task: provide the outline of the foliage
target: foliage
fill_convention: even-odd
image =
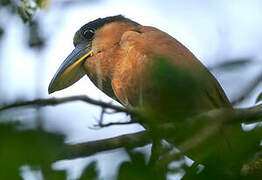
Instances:
[[[25,23],[31,21],[34,15],[38,9],[46,9],[48,6],[50,2],[50,0],[18,0],[20,1],[12,0],[2,0],[0,4],[0,8],[2,6],[9,10],[12,13],[17,13],[20,17]]]
[[[249,131],[243,131],[238,123],[232,123],[226,124],[220,119],[215,120],[205,116],[201,116],[197,118],[190,118],[196,116],[195,111],[189,111],[202,104],[204,104],[198,100],[202,90],[200,85],[207,79],[199,74],[198,78],[201,82],[196,81],[182,69],[173,69],[164,57],[158,57],[157,63],[153,65],[152,76],[158,86],[162,96],[156,96],[154,102],[157,108],[147,107],[146,106],[138,110],[139,117],[131,111],[125,111],[126,114],[130,113],[136,122],[139,120],[150,126],[149,133],[154,146],[152,151],[156,150],[156,154],[152,153],[155,159],[150,159],[150,163],[146,161],[146,156],[131,149],[125,149],[130,159],[121,163],[115,173],[115,178],[120,180],[123,179],[155,179],[159,180],[166,179],[168,174],[180,174],[184,172],[183,179],[258,179],[262,177],[262,162],[261,147],[260,143],[262,134],[262,130],[259,126]],[[44,179],[66,179],[66,175],[65,171],[57,171],[51,168],[52,163],[60,159],[65,159],[64,152],[71,153],[64,141],[64,137],[60,134],[47,132],[40,127],[33,129],[24,129],[20,123],[0,123],[0,179],[21,179],[21,167],[25,165],[36,171],[40,172]],[[0,9],[6,8],[10,14],[19,16],[27,28],[28,32],[27,44],[31,48],[39,50],[44,47],[46,38],[41,35],[39,19],[34,18],[36,13],[41,9],[48,9],[50,0],[0,0]],[[79,179],[99,179],[99,168],[96,161],[92,161],[84,170]],[[231,70],[248,64],[250,60],[245,58],[238,61],[230,62],[219,65],[217,69]],[[169,163],[165,163],[165,158],[177,147],[180,152],[175,153],[173,157]],[[184,159],[184,154],[195,161],[192,166],[187,165]],[[105,108],[117,108],[109,104],[95,102]],[[165,147],[159,142],[164,138],[171,147]],[[2,115],[0,122],[9,122],[8,116]],[[5,27],[0,27],[0,41],[5,32]],[[177,163],[182,161],[182,165],[174,167],[170,166],[170,162]],[[261,93],[255,102],[261,102],[262,94]],[[38,104],[37,100],[32,103]],[[124,109],[120,107],[117,111]],[[78,149],[82,147],[80,143]],[[225,119],[229,116],[225,115]],[[163,121],[167,122],[165,125]]]
[[[260,93],[257,98],[256,101],[256,103],[258,103],[262,101],[262,93]]]
[[[89,180],[98,179],[99,175],[98,173],[99,173],[96,166],[97,165],[96,161],[94,161],[90,163],[85,169],[80,178],[80,180],[87,180],[87,179]]]
[[[51,164],[59,153],[63,148],[63,143],[64,139],[63,136],[57,134],[44,132],[44,131],[40,129],[30,130],[20,130],[19,127],[21,128],[18,123],[14,124],[9,123],[5,124],[1,124],[0,127],[0,165],[0,179],[19,179],[20,175],[19,168],[24,165],[28,165],[32,167],[39,167],[43,174],[45,179],[65,179],[65,173],[52,170],[51,168]]]
[[[128,150],[127,151],[131,160],[129,161],[123,162],[120,166],[117,179],[120,180],[131,180],[136,179],[140,180],[147,179],[164,180],[166,175],[164,171],[160,171],[160,170],[151,165],[146,162],[145,157],[143,153],[133,152],[132,152]]]

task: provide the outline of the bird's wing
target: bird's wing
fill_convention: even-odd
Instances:
[[[123,52],[123,56],[115,68],[114,76],[112,79],[112,86],[115,94],[122,104],[126,106],[129,105],[136,106],[140,104],[151,100],[160,95],[157,90],[159,88],[152,84],[152,80],[148,73],[150,70],[154,57],[160,55],[165,57],[170,61],[174,68],[180,68],[190,75],[194,80],[199,81],[199,78],[203,78],[201,84],[201,90],[198,96],[199,100],[197,105],[200,111],[203,111],[221,107],[231,107],[230,103],[223,90],[215,78],[195,56],[184,46],[175,39],[166,33],[155,28],[142,26],[138,29],[133,31],[128,31],[123,34],[120,43],[120,48]],[[171,77],[175,80],[178,77]]]

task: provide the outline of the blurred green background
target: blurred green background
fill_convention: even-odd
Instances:
[[[63,60],[73,49],[73,35],[84,24],[99,17],[121,14],[141,24],[156,27],[168,33],[180,41],[196,55],[211,71],[219,81],[231,101],[238,99],[262,73],[262,56],[261,51],[262,33],[262,2],[258,0],[229,0],[205,0],[195,1],[163,0],[165,1],[149,0],[142,1],[136,0],[129,1],[111,0],[1,0],[0,5],[0,106],[18,101],[52,97],[61,97],[79,94],[86,94],[90,97],[107,102],[113,101],[101,92],[85,77],[73,86],[63,91],[48,96],[47,90],[49,82]],[[71,160],[56,161],[54,155],[63,149],[64,142],[71,144],[100,139],[143,130],[139,125],[114,126],[97,130],[91,129],[99,118],[101,111],[99,107],[79,102],[53,107],[39,108],[24,108],[0,112],[0,162],[0,179],[51,179],[78,179],[83,170],[87,169],[84,179],[92,179],[96,177],[103,179],[113,179],[117,177],[117,170],[121,162],[132,159],[138,159],[136,162],[146,169],[145,165],[140,154],[129,153],[123,149],[97,154],[91,157]],[[245,107],[254,105],[256,98],[261,91],[262,84],[257,84],[248,96],[235,107]],[[130,118],[122,114],[105,115],[106,122],[125,120]],[[185,167],[168,175],[168,179],[179,179],[185,171]],[[138,148],[138,152],[143,152],[147,159],[150,145],[143,148]],[[132,167],[132,163],[121,165],[121,172],[125,175],[125,167]],[[244,129],[250,129],[255,125],[247,125]],[[187,159],[186,164],[192,164],[191,160]],[[249,135],[253,137],[256,133]]]

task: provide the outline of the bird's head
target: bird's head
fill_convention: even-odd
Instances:
[[[60,66],[50,83],[48,90],[49,94],[62,89],[69,87],[83,77],[86,73],[84,66],[84,62],[94,55],[103,51],[120,42],[121,37],[124,32],[133,28],[139,24],[120,15],[103,18],[100,18],[90,22],[81,27],[75,34],[73,41],[75,48],[63,62]]]

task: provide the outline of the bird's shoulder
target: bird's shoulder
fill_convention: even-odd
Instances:
[[[170,39],[171,36],[170,36],[166,33],[156,28],[149,26],[138,26],[134,29],[132,29],[127,31],[123,33],[120,41],[120,45],[124,45],[126,44],[130,45],[130,43],[143,44],[141,45],[148,44],[149,44],[153,42],[156,43],[156,41],[157,41],[165,39],[164,40]]]

